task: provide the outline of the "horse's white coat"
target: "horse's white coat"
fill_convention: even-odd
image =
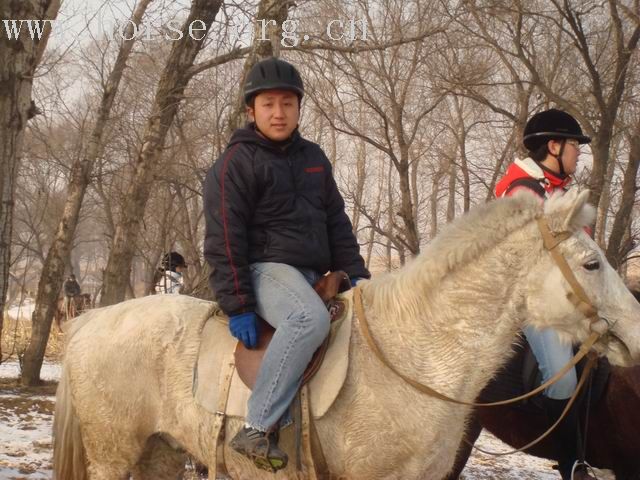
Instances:
[[[543,211],[536,197],[525,193],[479,206],[447,227],[418,258],[399,271],[361,283],[367,316],[373,333],[388,359],[405,374],[457,399],[472,401],[509,355],[511,343],[524,320],[536,326],[555,326],[570,340],[582,340],[589,334],[589,324],[565,298],[568,287],[543,245],[535,220]],[[145,443],[152,434],[163,431],[205,463],[213,463],[212,415],[198,407],[191,394],[191,375],[198,348],[198,334],[213,305],[183,296],[164,296],[158,298],[135,300],[101,310],[72,336],[68,346],[63,382],[60,402],[71,397],[73,405],[61,405],[55,448],[58,466],[75,437],[61,435],[62,428],[77,417],[89,463],[90,479],[119,479],[132,469],[136,478],[174,478],[181,459],[161,442]],[[331,410],[316,424],[327,460],[334,477],[352,480],[390,479],[440,479],[451,469],[469,408],[446,403],[419,393],[382,366],[365,344],[355,321],[347,381]],[[587,194],[571,193],[550,199],[544,207],[551,229],[577,232],[560,247],[586,291],[614,327],[616,336],[624,342],[612,341],[597,347],[615,363],[625,365],[640,359],[640,307],[605,260],[600,250],[581,228],[592,215],[584,206]],[[227,449],[227,463],[235,479],[297,478],[292,468],[273,476],[255,469],[247,460]],[[599,260],[599,269],[586,270],[584,264]],[[241,425],[237,421],[229,424],[228,437]]]

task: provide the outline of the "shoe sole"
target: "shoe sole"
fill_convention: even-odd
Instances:
[[[251,454],[241,447],[236,444],[230,443],[230,447],[237,452],[245,456],[251,460],[257,468],[275,473],[278,470],[284,469],[287,465],[288,459],[269,458],[261,457],[256,456]]]
[[[271,459],[261,457],[259,458],[254,458],[253,461],[256,467],[265,470],[272,472],[276,472],[277,471],[286,468],[287,462],[282,460],[273,458]]]

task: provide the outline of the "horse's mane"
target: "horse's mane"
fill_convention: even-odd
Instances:
[[[410,309],[415,313],[420,309],[420,292],[427,291],[442,280],[450,272],[469,263],[542,214],[543,208],[539,197],[526,190],[511,197],[502,198],[477,206],[445,227],[423,250],[418,256],[402,268],[396,271],[383,274],[368,282],[365,287],[373,296],[373,309],[382,314]],[[571,191],[564,195],[555,195],[544,204],[544,212],[553,231],[568,228],[574,230],[587,223],[592,215],[591,209],[586,209],[584,214],[577,215],[575,223],[569,226],[556,225],[558,220],[552,216],[554,212],[568,209],[575,202],[577,191]]]

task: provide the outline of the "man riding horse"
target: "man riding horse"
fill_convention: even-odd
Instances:
[[[247,111],[253,122],[235,131],[227,149],[209,171],[204,188],[206,231],[204,254],[212,268],[211,285],[220,306],[228,316],[231,333],[248,348],[255,348],[258,339],[257,314],[277,330],[265,354],[248,406],[246,425],[230,443],[233,449],[255,460],[257,467],[275,471],[287,467],[288,455],[279,448],[277,430],[291,422],[288,408],[300,385],[304,371],[313,354],[328,334],[330,317],[326,307],[313,288],[313,284],[329,270],[344,270],[353,281],[369,277],[342,198],[332,174],[331,164],[319,146],[301,137],[298,128],[300,105],[304,92],[302,77],[294,66],[280,59],[270,58],[256,64],[249,73],[244,88]]]

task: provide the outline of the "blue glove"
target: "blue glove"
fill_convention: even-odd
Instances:
[[[245,347],[251,349],[256,347],[258,338],[257,331],[257,316],[253,311],[232,316],[229,319],[229,328],[232,335],[243,343]]]
[[[350,277],[351,286],[352,288],[356,286],[359,281],[363,280],[363,278],[361,277],[352,277],[351,279]]]

